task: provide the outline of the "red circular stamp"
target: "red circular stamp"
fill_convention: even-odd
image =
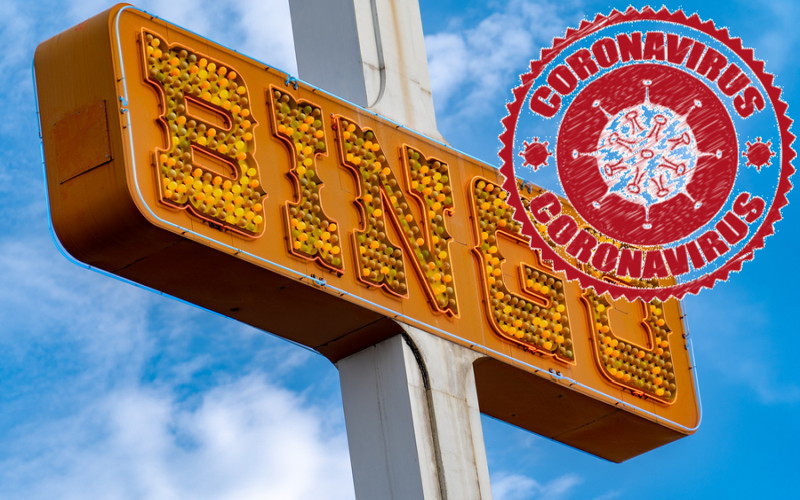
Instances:
[[[616,297],[655,299],[679,298],[725,279],[763,246],[787,201],[795,154],[786,103],[780,100],[781,91],[751,50],[711,22],[676,11],[631,8],[587,21],[554,41],[522,76],[503,122],[501,161],[509,201],[533,248],[570,279]],[[519,189],[529,183],[541,186],[545,190]]]

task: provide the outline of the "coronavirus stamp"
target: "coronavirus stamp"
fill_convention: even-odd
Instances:
[[[509,202],[531,243],[552,266],[586,287],[630,299],[679,298],[712,286],[737,271],[772,234],[791,187],[793,140],[786,106],[774,78],[745,42],[709,21],[677,11],[628,8],[584,22],[557,39],[530,64],[507,107],[500,154]],[[544,187],[533,198],[519,196],[527,182]]]

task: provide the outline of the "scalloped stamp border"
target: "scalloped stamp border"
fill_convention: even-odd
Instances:
[[[616,10],[568,30],[531,62],[507,107],[499,155],[511,206],[533,248],[569,279],[616,298],[660,300],[694,294],[725,280],[764,245],[788,200],[795,154],[786,103],[762,61],[725,29],[683,11],[628,8],[624,13]],[[519,186],[556,178],[559,185],[523,203]]]

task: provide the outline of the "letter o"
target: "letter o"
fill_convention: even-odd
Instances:
[[[575,235],[579,229],[577,224],[571,216],[564,214],[562,214],[549,225],[547,231],[552,241],[561,246],[566,245]]]
[[[568,67],[562,64],[554,68],[549,74],[547,78],[547,84],[561,95],[567,95],[577,88],[578,80],[577,78]]]
[[[591,262],[592,266],[599,271],[604,272],[608,272],[616,268],[619,253],[619,249],[614,245],[605,241],[597,247],[592,257]]]

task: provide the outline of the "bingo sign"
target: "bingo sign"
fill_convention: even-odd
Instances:
[[[738,39],[708,21],[679,12],[628,9],[586,21],[559,38],[531,64],[508,107],[500,154],[511,204],[517,208],[516,217],[535,248],[569,278],[617,297],[652,299],[680,298],[725,279],[761,248],[787,202],[794,154],[787,108],[763,63]],[[551,190],[529,200],[519,196],[516,176]],[[566,198],[571,206],[564,205],[556,194]]]
[[[474,365],[475,387],[482,413],[613,461],[622,461],[694,433],[701,419],[690,347],[678,299],[628,300],[607,296],[569,279],[530,245],[508,202],[503,175],[494,168],[273,68],[123,3],[51,38],[37,47],[34,63],[50,214],[59,243],[75,260],[303,344],[336,362],[403,332],[402,323],[480,353]],[[769,227],[780,203],[770,201],[782,159],[780,127],[768,119],[768,95],[746,64],[736,62],[747,84],[732,98],[721,98],[687,67],[641,62],[657,55],[653,23],[638,36],[600,32],[560,54],[557,50],[528,82],[534,101],[521,94],[518,109],[528,165],[540,172],[551,172],[554,150],[563,175],[587,180],[576,184],[575,211],[561,198],[525,183],[511,195],[531,211],[541,229],[572,253],[568,225],[587,227],[571,240],[594,239],[583,262],[603,270],[606,261],[628,262],[645,251],[639,233],[601,227],[594,203],[659,235],[665,256],[675,238],[692,257],[706,246],[694,242],[720,212],[745,245],[760,226]],[[662,199],[642,180],[638,194],[628,189],[628,172],[639,164],[620,153],[616,144],[651,151],[684,167],[664,173],[664,189],[682,182],[682,192]],[[672,227],[676,211],[698,202],[703,226]],[[742,121],[759,123],[747,167],[740,160]],[[717,178],[717,168],[726,173],[724,192],[696,190]],[[563,129],[558,137],[536,127],[559,122]],[[610,239],[602,231],[622,242],[598,262]],[[618,208],[624,203],[637,207],[649,204],[647,215]],[[588,172],[589,161],[611,168]],[[184,309],[174,309],[174,324],[180,324]],[[720,225],[718,243],[731,235]],[[753,105],[748,119],[735,112]],[[671,48],[672,34],[660,39]],[[640,257],[646,270],[652,257]],[[630,275],[644,281],[643,271]]]

